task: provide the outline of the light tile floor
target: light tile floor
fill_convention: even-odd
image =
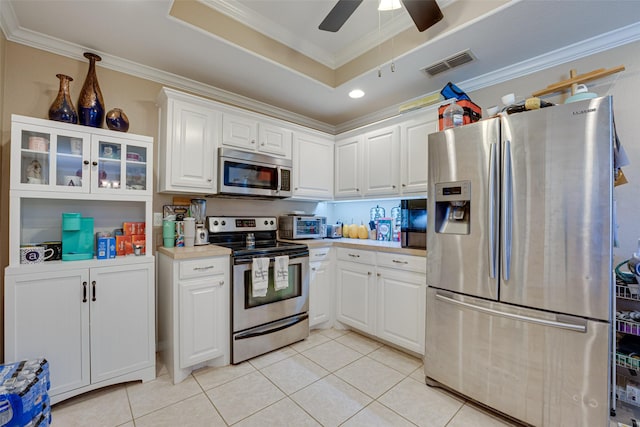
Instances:
[[[110,387],[85,394],[54,405],[52,413],[54,427],[90,426],[94,427],[231,426],[243,427],[258,426],[367,426],[494,427],[515,425],[443,390],[425,386],[421,360],[353,332],[328,329],[313,331],[308,339],[241,364],[198,370],[178,385],[173,385],[165,368],[159,362],[157,379],[146,383],[134,382]]]

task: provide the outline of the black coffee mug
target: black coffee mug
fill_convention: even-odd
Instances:
[[[44,247],[44,261],[48,261],[61,260],[62,258],[62,243],[59,241],[50,241],[46,242],[43,242],[39,245]]]

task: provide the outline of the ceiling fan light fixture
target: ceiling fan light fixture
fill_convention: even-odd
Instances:
[[[378,10],[381,11],[387,11],[399,9],[402,7],[400,1],[401,0],[380,0],[379,3]]]
[[[363,97],[365,94],[365,92],[359,89],[355,89],[349,92],[349,97],[353,99],[357,99]]]

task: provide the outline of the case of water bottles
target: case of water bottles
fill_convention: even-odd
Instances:
[[[48,392],[50,385],[49,363],[44,359],[34,359],[4,365],[0,365],[0,426],[14,427],[36,427],[51,426],[51,406]]]

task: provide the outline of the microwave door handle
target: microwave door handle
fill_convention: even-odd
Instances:
[[[277,167],[277,186],[276,193],[279,193],[281,189],[282,181],[282,172],[281,167]]]

